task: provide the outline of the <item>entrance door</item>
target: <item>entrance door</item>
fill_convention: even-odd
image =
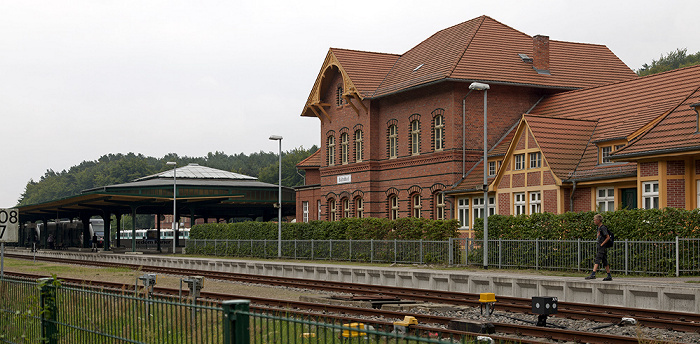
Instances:
[[[637,209],[637,188],[625,188],[621,190],[621,209]]]

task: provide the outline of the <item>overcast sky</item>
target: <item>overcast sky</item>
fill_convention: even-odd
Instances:
[[[4,0],[0,4],[0,133],[3,143],[0,152],[0,208],[14,206],[30,179],[38,181],[48,168],[58,172],[109,153],[139,153],[160,158],[168,153],[199,157],[218,150],[227,154],[277,151],[277,143],[267,139],[272,134],[284,136],[283,150],[320,144],[318,119],[299,117],[329,47],[402,54],[439,30],[485,14],[528,35],[545,34],[553,40],[605,44],[633,70],[677,48],[687,48],[689,53],[700,51],[700,32],[697,25],[700,1],[445,1],[333,1],[240,1],[125,1],[52,1]]]

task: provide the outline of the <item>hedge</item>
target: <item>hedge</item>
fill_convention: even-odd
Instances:
[[[431,220],[420,218],[404,218],[393,220],[378,218],[344,218],[338,221],[311,221],[307,223],[282,223],[282,240],[372,240],[445,240],[456,237],[459,224],[458,220]],[[276,240],[278,231],[277,223],[271,222],[250,222],[204,224],[193,226],[190,235],[190,239],[243,240]]]
[[[676,236],[683,238],[700,238],[700,209],[688,210],[673,208],[663,209],[628,209],[606,212],[602,213],[604,219],[603,223],[614,232],[616,240],[634,240],[665,241],[674,240]],[[568,212],[563,214],[541,213],[529,215],[512,216],[508,215],[495,215],[489,216],[489,239],[548,239],[571,240],[580,239],[593,240],[596,236],[596,228],[593,222],[593,217],[597,212]],[[483,219],[477,219],[474,226],[475,234],[478,239],[483,238]]]

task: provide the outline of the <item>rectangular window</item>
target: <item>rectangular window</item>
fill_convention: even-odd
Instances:
[[[538,190],[538,192],[530,192],[530,214],[539,213],[541,213],[541,194]]]
[[[541,153],[539,152],[534,152],[536,153],[531,153],[529,154],[530,160],[530,168],[532,169],[541,167]]]
[[[609,163],[611,162],[610,157],[610,155],[612,151],[612,147],[610,146],[605,146],[607,147],[602,147],[600,153],[601,151],[601,163]]]
[[[350,200],[346,198],[342,200],[343,208],[343,217],[345,218],[349,218],[351,214],[350,205]]]
[[[398,144],[397,129],[396,125],[393,125],[389,127],[389,158],[396,158],[398,155]]]
[[[473,219],[479,218],[483,218],[484,210],[484,197],[478,198],[473,198],[473,208],[472,206],[473,214]],[[489,197],[488,212],[489,216],[495,215],[495,197]]]
[[[596,203],[597,205],[597,211],[601,212],[610,211],[614,211],[615,205],[614,188],[608,188],[602,187],[597,189]]]
[[[415,120],[411,122],[411,151],[412,155],[418,155],[420,152],[420,122],[417,120]]]
[[[361,162],[363,159],[363,134],[361,130],[357,130],[356,132],[355,130],[355,156],[356,162]]]
[[[526,204],[526,202],[525,193],[515,193],[514,196],[514,215],[518,215],[525,214]]]
[[[468,229],[469,227],[469,198],[459,198],[458,201],[458,218],[460,225],[460,229]]]
[[[490,176],[494,176],[496,173],[496,163],[495,161],[492,161],[488,162],[488,175]]]
[[[644,209],[659,209],[659,185],[657,180],[652,182],[644,182],[642,186],[642,197],[643,205]]]
[[[335,145],[334,136],[329,136],[327,139],[327,160],[328,166],[333,166],[335,162]]]
[[[434,119],[434,128],[435,150],[440,152],[444,147],[444,119],[442,115],[437,115]]]
[[[525,158],[525,154],[516,154],[518,155],[514,155],[514,170],[522,170],[525,168],[525,164],[524,162]]]
[[[617,151],[625,147],[625,144],[621,144],[619,145],[615,145],[615,149],[613,150]]]
[[[413,195],[412,199],[413,217],[417,218],[421,217],[421,199],[419,194],[415,194],[417,195]]]
[[[309,223],[309,205],[308,201],[304,201],[302,202],[303,216],[303,222],[307,223],[308,221]]]
[[[356,209],[355,207],[356,213],[356,217],[358,218],[362,218],[364,213],[364,203],[362,198],[361,197],[357,197],[359,198],[356,198]]]
[[[346,164],[348,163],[349,147],[349,142],[348,135],[347,133],[343,133],[342,135],[341,133],[341,160],[342,164]]]
[[[336,200],[332,199],[328,201],[329,215],[329,221],[335,221],[336,219],[336,206],[335,201]]]
[[[390,219],[395,221],[398,217],[398,211],[399,209],[398,204],[398,200],[397,196],[391,196],[389,200],[390,210]]]
[[[444,220],[445,218],[445,206],[444,195],[442,192],[438,192],[435,196],[435,202],[436,206],[435,213],[435,219],[440,220]]]

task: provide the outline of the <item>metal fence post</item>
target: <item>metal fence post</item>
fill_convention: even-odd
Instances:
[[[448,251],[449,249],[448,258],[448,265],[452,266],[454,261],[453,252],[453,242],[454,238],[449,238],[448,241]]]
[[[58,309],[56,302],[56,280],[53,278],[41,278],[39,280],[40,292],[41,336],[45,343],[50,344],[54,344],[58,343],[58,331],[56,322],[58,317],[57,315]]]
[[[502,238],[499,237],[498,242],[498,265],[499,269],[502,268]]]
[[[250,344],[249,322],[250,323],[248,312],[249,312],[249,300],[228,300],[222,302],[223,312],[223,328],[224,344]]]
[[[423,240],[421,239],[419,240],[420,252],[420,264],[423,264]]]
[[[397,239],[394,239],[394,263],[397,263]]]
[[[679,238],[677,235],[675,238],[675,249],[676,261],[675,259],[676,265],[676,277],[679,277],[680,269],[679,249]]]
[[[536,237],[535,242],[536,257],[535,266],[536,270],[540,269],[539,268],[539,239],[537,238]]]
[[[625,275],[628,275],[629,273],[629,249],[628,251],[629,246],[628,239],[625,239]]]
[[[370,263],[372,263],[374,259],[374,241],[372,238],[370,241]]]
[[[580,271],[581,269],[581,240],[579,237],[577,240],[577,271]]]

